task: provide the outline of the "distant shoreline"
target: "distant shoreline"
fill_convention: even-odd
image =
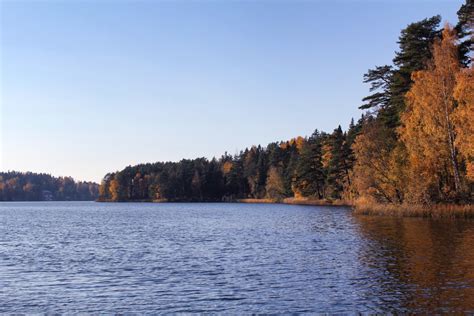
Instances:
[[[349,201],[335,200],[326,200],[304,199],[286,198],[282,200],[266,199],[247,198],[245,199],[241,199],[218,201],[206,201],[180,200],[172,201],[164,199],[160,200],[130,200],[116,201],[99,199],[95,202],[116,202],[120,203],[123,202],[164,203],[235,203],[258,204],[277,204],[300,205],[323,206],[342,206],[351,207],[352,205]]]

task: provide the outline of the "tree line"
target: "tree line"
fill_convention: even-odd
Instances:
[[[300,137],[284,142],[274,142],[265,147],[255,146],[248,148],[233,156],[226,153],[218,159],[201,158],[190,160],[184,159],[179,162],[152,163],[130,166],[119,172],[106,175],[100,187],[100,199],[113,201],[134,200],[204,201],[221,201],[248,198],[266,198],[279,199],[292,196],[316,196],[320,198],[327,198],[339,199],[343,197],[345,184],[350,182],[349,171],[354,163],[350,148],[360,124],[352,124],[347,134],[339,127],[330,134],[316,131],[309,137]]]
[[[12,171],[10,172],[0,172],[0,201],[40,201],[44,200],[65,201],[88,200],[94,200],[98,198],[99,187],[98,183],[77,181],[70,177],[52,177],[50,174],[26,172],[26,173]]]
[[[100,200],[109,201],[149,200],[188,201],[226,201],[247,198],[280,200],[287,197],[338,200],[355,200],[382,203],[406,203],[425,204],[445,202],[460,203],[473,201],[474,169],[474,107],[473,66],[471,62],[474,13],[472,0],[467,0],[458,11],[458,22],[455,27],[447,25],[440,29],[441,16],[435,16],[408,25],[399,36],[399,47],[391,65],[378,66],[364,74],[364,82],[370,85],[370,95],[364,98],[360,107],[364,112],[357,122],[352,120],[346,132],[339,126],[331,134],[316,130],[311,136],[247,148],[236,155],[225,155],[210,160],[202,158],[177,162],[160,162],[129,166],[122,170],[105,176],[99,188]]]

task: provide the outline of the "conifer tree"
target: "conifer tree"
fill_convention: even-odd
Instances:
[[[462,64],[467,67],[469,66],[471,62],[470,53],[472,52],[474,26],[474,1],[470,0],[466,0],[465,4],[463,4],[457,13],[458,17],[458,23],[455,28],[458,37],[460,41],[459,50],[459,57]]]
[[[331,191],[331,197],[336,199],[340,198],[343,190],[343,180],[346,174],[346,168],[343,153],[344,155],[344,144],[345,138],[340,125],[338,128],[334,130],[333,134],[331,136],[331,158],[328,167],[328,175],[327,182],[330,187]]]
[[[411,76],[413,72],[426,68],[428,62],[431,58],[431,48],[434,40],[440,36],[440,32],[438,29],[441,19],[442,18],[438,15],[409,25],[402,31],[398,41],[400,48],[393,61],[397,68],[393,74],[390,89],[391,100],[390,100],[392,116],[387,122],[389,127],[395,127],[399,125],[399,115],[406,108],[405,99],[405,95],[411,87],[412,81]]]
[[[295,171],[295,181],[294,185],[296,189],[302,196],[309,197],[315,197],[319,199],[322,199],[324,195],[324,187],[325,177],[323,169],[322,161],[321,142],[318,131],[316,131],[309,140],[305,142],[300,152],[300,156]]]

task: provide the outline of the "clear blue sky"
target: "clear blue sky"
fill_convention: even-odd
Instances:
[[[98,181],[107,173],[136,163],[219,156],[226,151],[233,154],[247,146],[311,134],[315,128],[331,132],[340,123],[345,129],[352,117],[358,118],[361,113],[357,108],[369,90],[361,78],[368,68],[392,62],[399,31],[409,23],[437,14],[454,24],[461,0],[437,1],[270,1],[104,1],[0,1],[1,25],[1,157],[0,170],[30,171],[72,176],[77,179]]]

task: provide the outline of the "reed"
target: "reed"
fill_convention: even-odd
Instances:
[[[249,198],[245,199],[240,199],[236,200],[236,202],[241,203],[278,203],[278,201],[274,199],[260,199],[252,198]]]
[[[466,204],[462,205],[458,204],[442,204],[424,205],[402,204],[383,204],[365,201],[357,201],[354,206],[354,214],[365,215],[373,215],[399,217],[415,217],[438,218],[474,218],[474,205],[470,204]]]
[[[341,200],[319,199],[303,198],[286,198],[282,201],[284,204],[305,205],[326,206],[351,206],[351,204],[349,201]]]

